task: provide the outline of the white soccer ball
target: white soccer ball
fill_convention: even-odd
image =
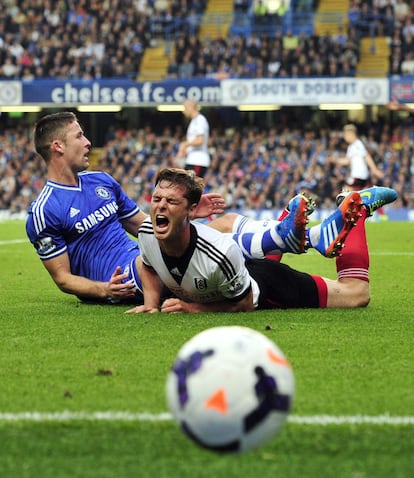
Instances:
[[[280,349],[266,336],[250,328],[238,326],[224,326],[207,329],[196,335],[182,346],[167,377],[166,390],[168,406],[173,416],[187,436],[202,447],[219,452],[243,452],[260,446],[278,434],[285,422],[291,408],[294,394],[294,376],[291,366]]]

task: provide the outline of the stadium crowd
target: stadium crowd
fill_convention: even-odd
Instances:
[[[351,0],[348,13],[349,25],[336,34],[320,36],[277,31],[272,35],[254,32],[247,37],[231,33],[224,38],[200,40],[197,35],[197,23],[208,2],[186,0],[45,0],[10,0],[0,4],[0,78],[29,81],[35,78],[87,79],[105,77],[136,78],[144,49],[150,45],[156,35],[162,35],[167,30],[175,36],[175,57],[168,70],[169,77],[204,77],[339,76],[354,76],[359,53],[359,40],[362,35],[385,34],[390,36],[391,47],[390,74],[414,74],[414,0]],[[206,177],[207,189],[222,192],[230,208],[283,208],[286,198],[305,188],[322,202],[330,207],[345,181],[347,171],[334,166],[328,158],[344,153],[345,147],[339,131],[323,128],[306,130],[281,126],[259,129],[247,126],[231,130],[212,129],[210,139],[211,167]],[[148,204],[152,179],[157,167],[176,164],[175,157],[183,130],[168,128],[160,134],[147,126],[141,129],[115,130],[108,135],[99,167],[104,168],[119,180],[129,194],[145,208]],[[0,130],[0,209],[15,212],[25,211],[44,183],[45,166],[32,149],[29,129]],[[414,125],[391,126],[384,124],[366,129],[363,133],[371,154],[385,173],[384,185],[394,187],[400,194],[398,205],[414,207]],[[316,6],[313,1],[299,0],[291,2],[291,8],[298,12],[307,12]],[[252,12],[253,4],[250,0],[234,2],[235,11]],[[172,25],[179,26],[177,31],[171,30]]]
[[[413,46],[414,24],[414,0],[373,0],[369,1],[351,0],[348,13],[348,26],[335,33],[320,36],[303,32],[297,35],[281,27],[280,21],[270,17],[273,27],[271,34],[259,29],[248,30],[248,35],[230,33],[226,38],[200,40],[197,34],[201,17],[208,1],[174,0],[57,0],[10,0],[0,4],[0,78],[30,80],[37,78],[70,79],[121,78],[136,79],[139,73],[142,56],[146,48],[154,44],[154,39],[161,37],[172,39],[175,46],[168,72],[168,77],[211,76],[221,77],[298,76],[354,76],[359,50],[359,38],[368,35],[388,35],[391,39],[392,52],[389,71],[393,74],[414,74]],[[243,15],[253,24],[257,21],[254,0],[234,2],[234,16]],[[297,15],[307,14],[316,7],[317,1],[293,0],[285,4]]]
[[[319,204],[328,208],[334,207],[335,196],[346,183],[348,170],[334,165],[330,159],[344,154],[346,146],[343,141],[341,131],[324,128],[317,129],[281,128],[272,127],[266,130],[251,126],[240,129],[228,129],[224,131],[212,128],[209,145],[212,163],[205,178],[207,191],[220,192],[225,198],[230,209],[282,209],[288,199],[300,191],[306,191],[316,198]],[[148,209],[154,175],[160,166],[183,166],[174,158],[183,132],[181,127],[167,127],[159,135],[148,125],[141,129],[130,129],[116,128],[109,130],[97,169],[106,170],[118,180],[129,195],[140,204],[144,211]],[[3,131],[0,135],[0,209],[18,213],[26,211],[30,203],[39,193],[44,183],[45,165],[34,152],[29,130],[21,128]],[[414,125],[407,122],[407,126],[384,124],[380,130],[375,127],[368,128],[361,136],[377,164],[386,173],[382,184],[397,189],[400,198],[393,206],[414,208]]]
[[[144,50],[150,45],[160,28],[164,28],[168,22],[168,18],[181,19],[180,30],[184,31],[194,12],[200,13],[204,6],[204,1],[178,0],[161,1],[157,0],[57,0],[11,0],[0,4],[0,78],[30,80],[35,78],[74,79],[107,78],[119,77],[136,79]]]
[[[168,69],[169,78],[210,77],[219,79],[228,78],[245,78],[329,76],[333,77],[344,76],[355,76],[355,70],[359,57],[359,45],[355,28],[349,28],[347,35],[306,35],[305,32],[295,37],[290,30],[284,36],[279,29],[273,37],[265,33],[260,34],[254,33],[247,37],[230,33],[225,37],[221,36],[214,39],[207,38],[200,41],[197,36],[184,33],[178,36],[175,43],[175,56]]]

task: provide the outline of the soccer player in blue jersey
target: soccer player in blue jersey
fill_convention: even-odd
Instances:
[[[130,301],[142,303],[141,284],[139,266],[140,249],[138,243],[129,236],[127,232],[136,237],[138,230],[147,216],[124,192],[116,180],[104,172],[88,171],[91,143],[86,137],[75,115],[70,112],[60,112],[42,117],[36,125],[34,133],[35,149],[47,163],[48,179],[39,196],[30,207],[26,225],[27,234],[47,270],[59,288],[64,292],[75,295],[84,300],[99,300],[111,303]],[[238,231],[232,235],[242,249],[246,257],[262,255],[272,251],[303,253],[307,234],[313,230],[308,239],[324,256],[337,251],[337,245],[342,246],[349,229],[345,215],[340,212],[319,226],[306,230],[307,199],[299,195],[290,204],[290,212],[284,221],[276,224],[266,231],[257,233]],[[192,209],[193,218],[223,213],[224,201],[219,194],[202,195],[197,208]],[[223,223],[218,223],[217,228],[225,232]],[[329,227],[328,240],[323,239]]]
[[[140,252],[138,243],[128,236],[127,232],[136,237],[138,229],[147,216],[123,191],[117,181],[104,172],[88,171],[91,144],[84,134],[75,114],[66,111],[45,116],[37,122],[34,133],[35,149],[47,164],[48,177],[45,185],[36,201],[30,206],[26,226],[27,235],[35,247],[45,267],[59,288],[82,299],[102,300],[112,302],[131,300],[138,303],[141,297],[139,273],[135,262]],[[204,195],[201,207],[196,215],[202,217],[222,212],[224,203],[219,194]]]
[[[30,207],[26,225],[27,235],[34,246],[43,264],[59,288],[64,292],[75,295],[84,300],[100,300],[111,303],[130,300],[138,303],[142,301],[141,286],[137,262],[140,251],[138,243],[129,236],[127,232],[136,237],[139,227],[147,216],[123,191],[117,181],[104,172],[88,171],[91,143],[86,137],[75,115],[66,111],[44,116],[36,124],[34,134],[35,149],[47,164],[47,181],[39,196]],[[291,245],[284,248],[283,252],[303,252],[305,213],[305,200],[300,199],[288,222],[293,227],[280,226],[280,233],[288,239]],[[194,217],[206,217],[215,213],[223,213],[224,202],[220,194],[204,194]],[[276,231],[266,242],[266,247],[277,247],[272,237],[280,238]],[[294,231],[299,231],[301,236],[297,242]]]

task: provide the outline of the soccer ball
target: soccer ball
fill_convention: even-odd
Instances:
[[[260,446],[279,433],[291,409],[294,392],[294,376],[291,366],[280,349],[266,336],[250,328],[238,326],[222,326],[205,330],[195,336],[182,346],[168,375],[166,385],[167,402],[173,416],[187,436],[202,447],[219,452],[243,452]]]

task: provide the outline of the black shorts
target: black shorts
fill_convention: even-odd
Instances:
[[[350,185],[353,189],[358,191],[367,187],[370,185],[370,180],[368,179],[353,178],[352,184]]]
[[[194,171],[195,175],[202,178],[204,177],[208,169],[207,167],[198,165],[186,164],[185,167],[186,170],[190,170]]]
[[[253,259],[246,261],[246,266],[251,276],[258,284],[260,291],[258,309],[297,308],[319,308],[319,298],[318,289],[315,281],[310,274],[297,271],[285,264],[276,261],[265,259]]]

